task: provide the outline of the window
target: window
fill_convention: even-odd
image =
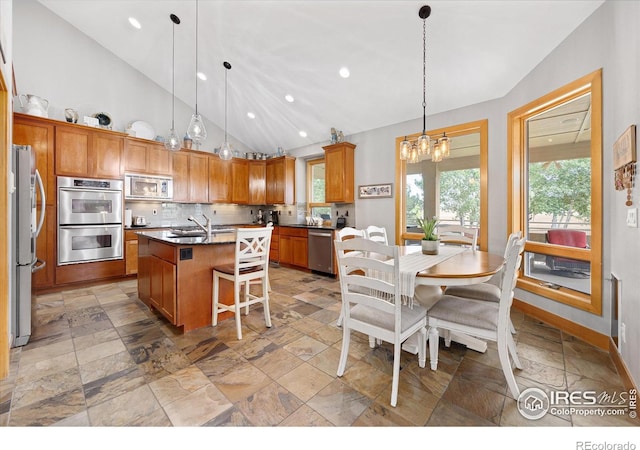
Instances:
[[[325,163],[324,158],[309,160],[307,163],[307,204],[309,212],[312,217],[321,217],[325,220],[331,220],[331,205],[325,202]]]
[[[437,163],[433,162],[429,159],[415,163],[400,160],[397,156],[397,166],[396,182],[398,186],[397,192],[405,192],[404,196],[398,195],[396,199],[396,223],[397,241],[405,245],[418,244],[422,237],[422,232],[417,223],[416,217],[437,216],[442,223],[454,223],[480,227],[479,240],[480,248],[486,249],[487,237],[487,203],[486,199],[487,143],[487,127],[489,123],[485,120],[426,132],[432,137],[440,137],[445,133],[451,139],[450,156]],[[399,155],[399,144],[405,138],[403,136],[396,139],[397,154]],[[420,134],[407,137],[413,139]]]
[[[602,154],[601,143],[601,72],[597,71],[549,94],[509,114],[509,169],[512,188],[509,193],[510,216],[510,231],[522,230],[526,238],[524,262],[517,287],[601,315],[601,212],[602,208],[601,163]]]

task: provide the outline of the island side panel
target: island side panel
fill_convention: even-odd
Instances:
[[[231,263],[235,262],[235,244],[225,244],[197,245],[190,246],[178,245],[179,249],[192,249],[192,259],[178,259],[177,264],[177,300],[178,304],[177,325],[182,325],[185,332],[198,328],[211,325],[213,278],[213,269],[215,265]],[[220,295],[221,302],[225,304],[233,304],[233,284],[225,280],[221,280]],[[219,321],[233,316],[230,312],[219,316]]]

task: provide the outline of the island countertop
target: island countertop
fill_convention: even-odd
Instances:
[[[236,235],[235,230],[231,231],[222,231],[216,232],[215,229],[210,238],[204,235],[176,235],[173,231],[163,230],[161,231],[138,231],[137,234],[145,237],[170,244],[181,245],[201,245],[224,244],[234,243],[236,239]]]

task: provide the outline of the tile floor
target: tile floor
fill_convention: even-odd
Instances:
[[[261,307],[254,307],[249,316],[242,316],[244,340],[236,339],[233,319],[182,335],[138,299],[135,279],[38,296],[33,336],[27,346],[12,350],[10,376],[0,383],[0,425],[12,427],[37,426],[255,426],[317,426],[321,427],[376,426],[637,426],[628,416],[599,418],[570,415],[548,415],[535,422],[521,417],[503,379],[494,344],[484,355],[454,344],[449,348],[441,347],[438,371],[418,368],[417,356],[403,352],[398,406],[389,407],[392,351],[386,344],[371,350],[366,337],[354,334],[346,372],[342,378],[335,377],[342,333],[335,325],[340,306],[339,282],[331,278],[283,268],[271,268],[273,328],[265,328]],[[517,330],[517,348],[525,369],[515,371],[520,388],[536,386],[548,389],[587,389],[620,392],[624,390],[609,354],[514,310],[512,319]]]

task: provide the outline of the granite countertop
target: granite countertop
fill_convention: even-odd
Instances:
[[[235,243],[236,234],[232,231],[214,232],[210,238],[208,238],[204,235],[183,235],[179,236],[169,231],[146,231],[140,230],[137,234],[148,238],[175,245],[201,245],[224,244]]]
[[[199,227],[186,225],[176,226],[147,225],[145,226],[125,226],[125,230],[138,231],[144,231],[152,229],[168,230],[174,229],[185,230],[199,230]],[[321,226],[302,224],[287,224],[283,223],[275,226],[286,227],[315,229],[332,230],[338,229],[334,225],[328,226],[321,225]],[[215,232],[215,228],[224,228],[250,226],[254,226],[258,224],[251,223],[253,224],[243,224],[221,225],[213,225]]]

